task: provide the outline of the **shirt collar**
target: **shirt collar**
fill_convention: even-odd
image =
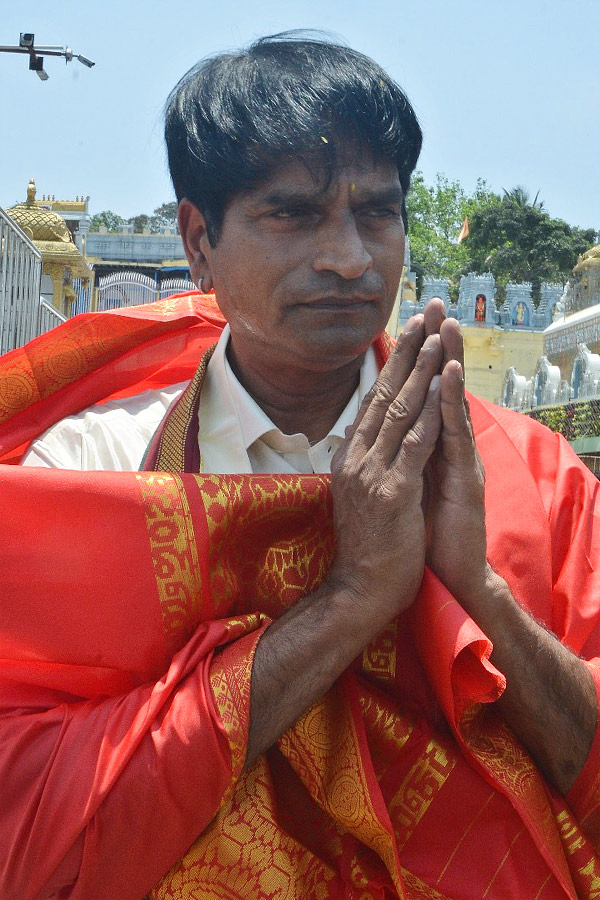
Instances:
[[[226,351],[230,336],[230,329],[228,323],[224,328],[209,364],[211,387],[220,399],[221,406],[220,419],[235,419],[238,424],[245,450],[261,439],[278,452],[309,447],[305,435],[285,435],[278,429],[235,376],[227,358]],[[363,398],[370,389],[378,376],[378,367],[374,349],[372,345],[367,351],[360,370],[359,385],[342,412],[327,437],[335,436],[344,439],[345,429],[354,421]]]

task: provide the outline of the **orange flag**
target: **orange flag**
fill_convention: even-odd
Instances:
[[[457,239],[457,244],[460,244],[462,240],[464,240],[468,236],[469,232],[469,224],[468,219],[469,218],[465,217]]]

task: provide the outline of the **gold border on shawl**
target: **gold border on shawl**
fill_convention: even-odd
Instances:
[[[551,809],[547,794],[540,775],[532,760],[503,721],[495,715],[484,716],[480,705],[476,704],[466,710],[460,723],[460,732],[467,749],[497,781],[522,817],[525,808],[529,818],[528,830],[536,843],[546,849],[546,860],[551,859],[556,863],[556,870],[560,871],[565,883],[572,884],[573,875],[564,853],[557,823]]]
[[[555,816],[561,840],[566,854],[572,858],[571,866],[575,871],[575,880],[576,886],[581,895],[594,900],[600,899],[600,861],[592,845],[569,809],[566,807]]]
[[[352,714],[338,686],[333,688],[304,715],[299,721],[280,738],[278,747],[321,808],[340,825],[377,853],[384,863],[400,896],[403,897],[403,890],[397,867],[394,839],[381,822],[372,803],[370,788],[360,755],[359,740]]]
[[[197,544],[191,512],[183,483],[178,475],[162,473],[136,473],[143,501],[150,547],[162,620],[168,650],[171,654],[181,647],[189,637],[199,621],[202,592],[201,570],[199,564]]]
[[[0,423],[26,409],[34,403],[51,396],[63,388],[111,361],[116,354],[125,352],[147,339],[154,323],[147,323],[147,329],[124,330],[117,317],[103,315],[101,327],[97,318],[82,316],[70,320],[58,329],[41,335],[23,348],[13,351],[0,361]]]
[[[209,569],[210,586],[217,616],[224,615],[231,604],[235,605],[243,587],[242,572],[252,585],[252,601],[256,609],[275,619],[291,603],[315,590],[328,570],[334,546],[333,534],[328,529],[328,485],[326,476],[312,476],[310,491],[303,487],[304,475],[288,475],[276,474],[252,477],[204,475],[195,479],[204,504],[210,542]],[[246,536],[262,528],[272,515],[299,516],[303,522],[303,531],[298,541],[275,540],[267,551],[253,560],[248,559]]]
[[[381,681],[388,682],[395,678],[396,668],[397,622],[394,620],[387,625],[362,653],[362,667],[364,672]]]
[[[240,647],[239,635],[235,633],[242,627],[244,631],[254,632],[260,625],[260,617],[256,615],[249,615],[228,621],[227,628],[231,635],[230,640],[238,639],[235,644],[230,644],[214,656],[210,671],[210,680],[215,702],[229,741],[232,760],[232,783],[222,802],[228,800],[235,786],[235,780],[243,770],[247,748],[246,731],[238,711],[249,706],[252,668],[259,635],[251,633]],[[247,641],[254,641],[254,645],[248,654],[247,649]]]
[[[336,877],[332,866],[302,845],[279,824],[275,789],[267,760],[262,756],[251,769],[243,773],[229,802],[223,806],[213,821],[182,858],[152,891],[150,896],[156,900],[189,900],[202,897],[208,900],[250,900],[307,900],[327,900],[331,895],[329,884]]]
[[[385,330],[378,338],[379,344],[380,349],[381,347],[383,362],[387,361],[388,358],[395,346],[395,342]]]
[[[442,789],[456,764],[456,756],[450,755],[449,748],[432,738],[423,753],[410,769],[399,789],[392,798],[389,804],[389,812],[396,836],[398,849],[402,850],[412,835],[415,829]]]
[[[160,441],[156,462],[154,467],[156,471],[177,472],[185,472],[185,448],[186,436],[190,428],[194,426],[195,402],[203,384],[207,366],[216,348],[216,343],[205,352],[192,380],[168,417]]]
[[[598,773],[588,794],[584,807],[584,811],[581,816],[580,823],[586,834],[594,845],[600,847],[600,773]]]
[[[239,579],[231,562],[226,547],[230,547],[229,530],[233,522],[238,522],[243,509],[241,483],[234,478],[224,480],[221,475],[208,474],[196,479],[197,486],[204,504],[209,538],[209,559],[208,563],[210,586],[217,616],[225,614],[225,608],[233,597],[237,596],[239,588]],[[247,517],[251,514],[252,507],[243,514]]]
[[[414,730],[415,720],[413,716],[392,707],[389,698],[368,694],[363,685],[363,691],[359,699],[366,734],[377,779],[381,781],[387,771],[395,762]]]

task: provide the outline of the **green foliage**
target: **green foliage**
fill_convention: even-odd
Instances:
[[[143,233],[144,227],[149,227],[150,223],[150,217],[146,214],[138,214],[138,215],[131,217],[127,220],[128,224],[132,224],[134,233],[138,234]]]
[[[530,200],[530,195],[526,188],[521,185],[518,185],[509,191],[504,189],[504,194],[505,198],[510,200],[518,206],[523,208],[530,207],[534,209],[544,210],[544,202],[538,199],[539,197],[539,191],[537,192],[533,201]]]
[[[144,228],[149,228],[151,233],[159,233],[164,227],[172,227],[177,225],[177,211],[178,205],[174,200],[173,202],[165,203],[155,209],[152,216],[145,214],[139,214],[127,220],[129,223],[134,225],[134,233],[142,233]]]
[[[537,195],[532,202],[522,186],[506,192],[500,203],[485,205],[474,211],[470,224],[470,234],[467,239],[472,272],[480,273],[491,271],[500,287],[504,288],[508,281],[519,282],[531,282],[534,300],[539,300],[541,282],[566,282],[578,256],[594,243],[595,235],[593,229],[585,230],[571,226],[561,220],[552,218],[545,210]]]
[[[539,300],[541,282],[566,282],[579,256],[596,241],[594,229],[583,230],[551,217],[537,194],[532,200],[525,188],[519,185],[499,196],[491,191],[486,182],[480,179],[473,194],[467,194],[458,181],[451,181],[439,172],[433,185],[427,185],[421,172],[416,171],[407,201],[412,266],[420,279],[424,274],[450,278],[450,294],[456,299],[461,274],[493,272],[498,287],[497,302],[503,302],[505,285],[509,282],[531,282],[534,300]],[[469,220],[469,235],[458,245],[456,241],[465,217]]]
[[[178,205],[174,200],[163,204],[156,208],[153,215],[141,214],[125,219],[110,210],[106,210],[93,216],[91,220],[90,229],[97,232],[100,226],[105,226],[109,232],[117,232],[121,226],[127,223],[133,225],[134,233],[143,233],[144,228],[149,228],[151,233],[159,233],[164,227],[177,227],[177,211]]]
[[[560,405],[531,410],[528,415],[544,424],[552,430],[561,434],[569,441],[586,437],[600,435],[600,401],[596,397],[581,401],[576,401]]]
[[[411,262],[419,280],[424,275],[451,278],[450,292],[455,298],[458,294],[460,275],[469,271],[470,252],[467,239],[460,244],[456,242],[465,217],[470,219],[481,206],[499,204],[501,200],[489,190],[485,181],[479,179],[474,194],[468,195],[458,181],[451,181],[440,172],[436,177],[435,185],[429,186],[425,183],[422,173],[418,170],[413,177],[407,200],[407,209],[411,250]]]
[[[170,201],[172,202],[164,203],[155,209],[152,219],[156,220],[160,227],[171,227],[177,225],[177,215],[178,205],[176,201]]]
[[[565,405],[556,405],[558,406],[547,407],[535,411],[535,418],[553,431],[559,433],[564,433],[567,423],[567,415]]]
[[[598,425],[597,418],[597,412],[590,401],[586,401],[574,404],[573,411],[573,433],[575,438],[581,438],[591,436],[598,433],[596,429]]]
[[[126,222],[122,217],[110,210],[105,210],[91,217],[90,228],[91,231],[98,231],[101,226],[105,226],[109,232],[117,232],[120,226]]]

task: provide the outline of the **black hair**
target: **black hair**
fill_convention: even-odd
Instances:
[[[288,32],[259,39],[245,51],[226,53],[201,61],[182,78],[168,98],[165,116],[165,133],[170,171],[177,199],[188,198],[205,216],[210,244],[216,247],[227,205],[236,194],[251,189],[267,179],[286,159],[301,158],[318,162],[330,181],[336,169],[336,142],[352,141],[371,147],[375,159],[390,160],[397,168],[404,197],[421,148],[422,134],[414,111],[403,91],[374,61],[352,49],[321,39]],[[403,204],[402,214],[406,228],[406,212]]]

